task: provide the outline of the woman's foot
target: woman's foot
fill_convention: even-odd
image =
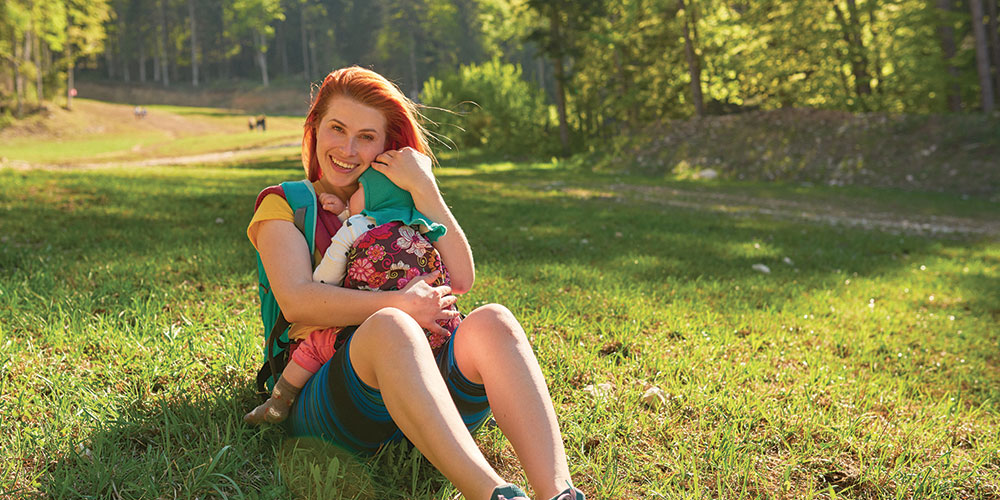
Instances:
[[[586,500],[584,493],[567,482],[568,488],[564,490],[559,494],[555,496],[552,500]]]
[[[491,494],[490,500],[529,500],[527,494],[517,486],[513,484],[507,484],[496,487]]]

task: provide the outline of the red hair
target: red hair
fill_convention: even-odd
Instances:
[[[345,97],[380,111],[386,119],[386,150],[400,149],[404,147],[410,147],[434,159],[428,143],[426,130],[417,122],[420,115],[415,104],[394,84],[376,72],[356,66],[352,66],[335,70],[328,74],[317,90],[315,86],[311,106],[305,121],[302,145],[302,161],[308,180],[315,182],[321,175],[318,160],[316,156],[316,130],[320,120],[334,97]]]

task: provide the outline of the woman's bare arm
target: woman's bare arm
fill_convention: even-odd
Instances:
[[[312,281],[312,259],[304,237],[291,222],[279,220],[260,221],[257,236],[257,247],[277,302],[288,321],[320,326],[344,326],[361,324],[376,311],[385,307],[395,307],[409,314],[424,328],[436,332],[443,330],[435,321],[456,316],[458,312],[444,310],[456,301],[449,287],[433,287],[428,284],[436,278],[435,273],[423,279],[414,279],[400,291],[376,292],[354,290]]]

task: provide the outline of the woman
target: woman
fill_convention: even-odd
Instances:
[[[305,123],[302,160],[308,177],[318,193],[330,193],[346,201],[359,187],[358,178],[365,169],[373,167],[412,195],[416,209],[448,229],[435,245],[451,278],[451,286],[432,286],[437,274],[415,278],[399,291],[375,292],[348,289],[312,281],[313,264],[322,252],[309,256],[305,239],[293,223],[291,210],[279,194],[263,195],[247,233],[257,249],[279,305],[292,326],[288,337],[295,339],[318,329],[345,326],[339,337],[346,340],[329,361],[309,379],[292,408],[289,423],[293,435],[317,435],[359,453],[372,452],[383,444],[405,437],[469,499],[527,498],[518,487],[504,482],[484,458],[470,435],[492,412],[497,423],[512,444],[539,499],[583,500],[583,493],[573,488],[551,399],[539,367],[521,326],[506,307],[494,304],[477,308],[465,317],[436,360],[423,332],[442,330],[437,321],[455,318],[455,296],[471,289],[475,277],[472,253],[465,235],[442,198],[431,171],[431,153],[414,105],[391,82],[371,71],[352,66],[331,72],[318,90]]]

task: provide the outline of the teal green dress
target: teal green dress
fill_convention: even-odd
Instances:
[[[432,243],[445,234],[447,229],[444,225],[432,221],[416,209],[410,193],[398,187],[382,173],[373,168],[369,167],[361,175],[359,179],[364,190],[365,200],[365,207],[360,213],[375,220],[376,226],[395,221],[408,225],[421,225],[420,230]]]

